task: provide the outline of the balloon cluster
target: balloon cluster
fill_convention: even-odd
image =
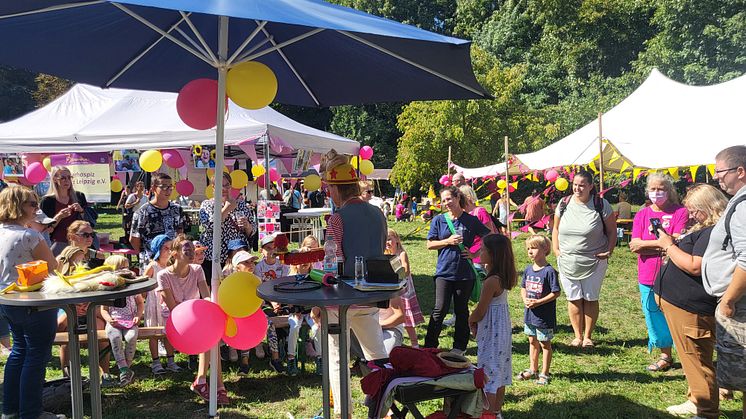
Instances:
[[[447,174],[440,176],[439,183],[442,185],[446,187],[450,186],[452,183],[450,176]]]
[[[367,176],[371,174],[375,168],[373,163],[369,160],[372,158],[374,152],[372,147],[366,145],[360,148],[358,156],[352,158],[351,163],[352,167],[359,170],[361,174]]]
[[[256,294],[256,289],[261,282],[255,275],[247,272],[235,272],[224,279],[218,289],[218,304],[205,300],[187,300],[176,306],[169,317],[165,329],[168,340],[179,351],[192,355],[206,352],[213,347],[221,340],[231,347],[241,350],[247,350],[256,346],[265,338],[268,322],[265,313],[260,309],[262,301]]]

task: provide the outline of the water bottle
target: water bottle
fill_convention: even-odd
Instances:
[[[324,248],[325,255],[323,261],[323,269],[324,273],[329,273],[335,276],[338,276],[337,259],[336,252],[337,248],[336,244],[333,240],[329,239],[325,241]]]
[[[356,286],[364,282],[365,278],[365,264],[364,257],[360,256],[356,256],[355,259],[354,271],[355,279],[355,284]]]

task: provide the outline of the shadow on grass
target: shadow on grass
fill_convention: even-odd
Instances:
[[[659,383],[673,381],[680,381],[681,377],[678,375],[654,374],[643,372],[623,372],[605,371],[603,372],[584,373],[582,372],[563,372],[554,374],[554,378],[560,378],[569,380],[575,382],[585,381],[600,382],[618,382],[616,381],[633,382],[641,384]]]
[[[511,419],[533,419],[540,417],[545,419],[588,418],[600,419],[613,418],[676,418],[664,411],[657,410],[637,403],[625,397],[617,395],[600,395],[578,401],[568,401],[556,402],[544,400],[540,400],[533,404],[530,411],[506,411]],[[517,397],[508,395],[508,401],[514,398],[518,401]]]

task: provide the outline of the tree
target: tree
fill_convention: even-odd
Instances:
[[[402,104],[398,103],[381,104],[358,106],[341,106],[332,108],[333,117],[331,121],[331,131],[335,133],[358,141],[362,144],[372,146],[375,151],[372,161],[376,167],[385,168],[391,168],[396,160],[396,143],[401,134],[396,125],[397,118],[402,109]]]
[[[63,94],[72,87],[73,82],[57,77],[41,73],[35,76],[36,89],[32,95],[36,103],[36,107],[41,107],[47,104]]]
[[[33,74],[24,70],[12,69],[12,68],[0,66],[0,122],[3,122],[14,119],[34,109],[35,103],[32,95],[36,87]]]

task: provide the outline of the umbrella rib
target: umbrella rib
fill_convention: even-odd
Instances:
[[[105,86],[108,87],[113,83],[135,64],[153,48],[161,41],[165,38],[162,36],[157,39],[149,46],[143,51],[135,57],[128,63],[116,74],[112,78],[106,82]],[[167,32],[171,33],[170,32],[178,27],[185,18],[182,18],[169,28]]]
[[[320,106],[320,102],[305,81],[300,75],[281,49],[276,50],[302,85],[316,105],[316,106]],[[276,46],[276,43],[270,35],[266,29],[262,28],[262,31],[267,38],[271,42],[273,46]]]
[[[317,28],[315,29],[303,34],[296,37],[275,45],[272,47],[261,51],[255,54],[250,55],[246,57],[243,61],[249,61],[254,60],[260,57],[300,41],[304,39],[326,30],[325,28]]]
[[[82,7],[104,3],[106,2],[102,0],[95,0],[97,1],[92,1],[80,3],[75,3],[65,4],[34,10],[22,12],[6,15],[0,16],[0,19],[19,17],[36,14],[57,11],[80,7]]]
[[[214,68],[216,63],[210,61],[209,57],[204,56],[173,36],[131,10],[121,4],[112,2],[111,4],[118,8],[135,19],[174,43],[180,47],[203,61]]]
[[[252,32],[236,50],[227,61],[226,65],[230,66],[233,61],[239,56],[248,45],[256,36],[259,32],[264,30],[264,26],[269,22],[265,21],[259,22],[254,21],[257,23],[257,26]]]
[[[209,55],[213,62],[217,63],[218,61],[217,57],[214,54],[200,33],[193,24],[189,18],[191,12],[188,14],[182,11],[179,11],[183,18],[194,34],[200,42],[204,49]]]
[[[205,50],[202,45],[200,45],[180,28],[176,27],[175,30],[176,31],[186,39],[195,49],[201,53],[202,53],[205,57],[213,55],[212,54],[211,50],[208,54],[209,49]]]
[[[452,78],[427,67],[421,64],[417,63],[391,51],[372,42],[346,31],[337,30],[337,32],[342,34],[379,51],[422,70],[471,92],[483,97],[486,97],[484,93]]]
[[[245,52],[239,57],[235,60],[238,63],[245,62],[245,58],[252,54],[261,47],[272,40],[274,38],[271,36],[268,38],[266,38],[258,43],[253,47]]]

